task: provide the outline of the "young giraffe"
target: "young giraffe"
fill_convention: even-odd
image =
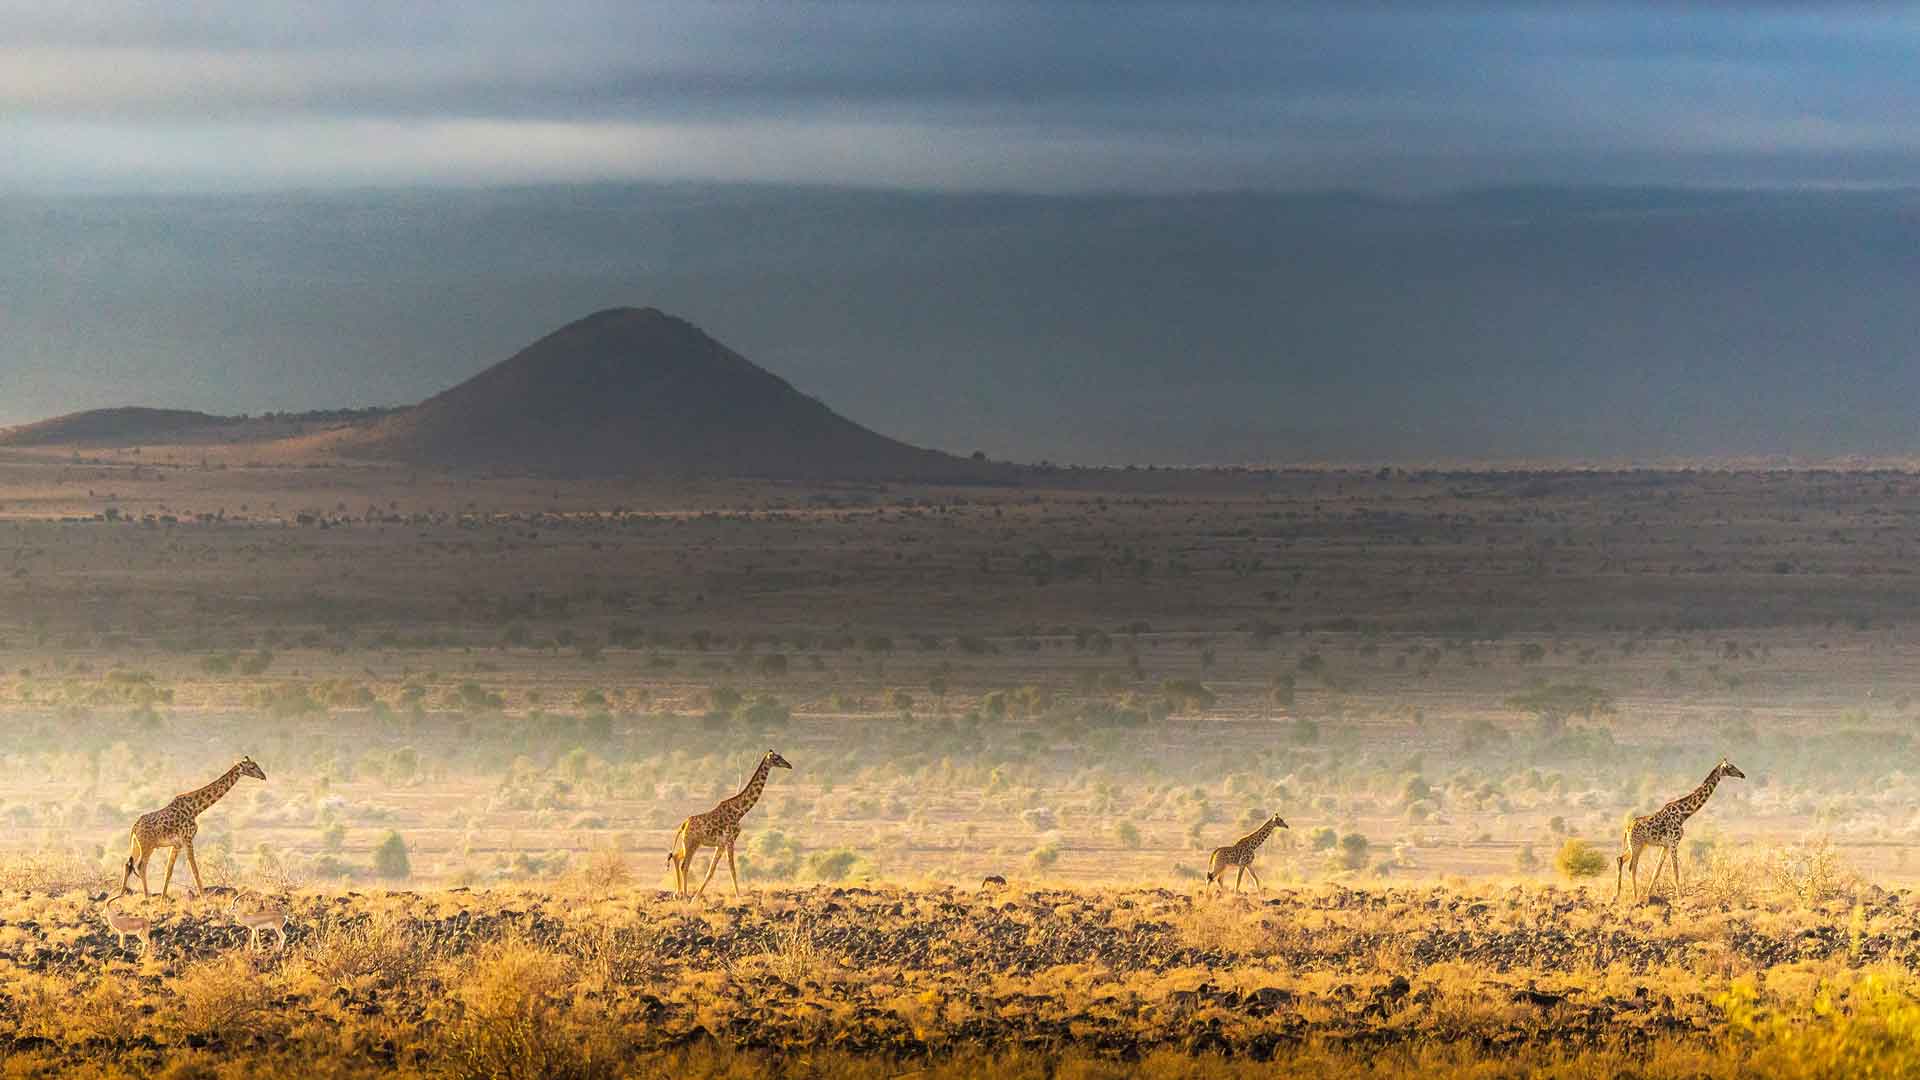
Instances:
[[[225,795],[243,775],[265,781],[265,774],[250,757],[244,757],[220,777],[202,788],[177,795],[165,808],[140,816],[131,830],[131,851],[125,865],[121,895],[130,894],[129,881],[137,869],[142,882],[143,896],[149,895],[147,867],[153,853],[163,846],[171,849],[161,896],[166,896],[176,861],[183,847],[187,854],[196,892],[203,890],[193,846],[197,830],[196,817]]]
[[[1224,871],[1228,866],[1238,867],[1234,891],[1238,892],[1245,875],[1252,873],[1257,887],[1264,888],[1257,874],[1252,869],[1252,863],[1256,852],[1275,828],[1289,828],[1282,818],[1276,814],[1253,832],[1241,838],[1231,845],[1214,849],[1211,854],[1207,882],[1224,886]]]
[[[715,847],[715,854],[707,875],[696,895],[702,894],[715,872],[722,853],[726,855],[735,892],[739,893],[734,847],[740,831],[739,822],[758,801],[771,768],[792,769],[791,764],[769,748],[746,785],[740,792],[718,804],[713,810],[692,816],[684,821],[676,835],[674,849],[666,856],[675,868],[677,894],[686,894],[692,859],[703,845]]]
[[[1624,830],[1622,851],[1617,859],[1615,903],[1621,897],[1623,872],[1631,871],[1635,888],[1634,899],[1639,900],[1638,864],[1644,847],[1655,846],[1662,850],[1648,888],[1649,895],[1657,884],[1663,867],[1671,859],[1676,896],[1682,888],[1678,863],[1678,854],[1685,821],[1702,807],[1723,777],[1745,778],[1745,774],[1723,757],[1700,786],[1686,796],[1668,803],[1650,815],[1633,817]]]

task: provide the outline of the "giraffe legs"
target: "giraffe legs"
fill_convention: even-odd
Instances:
[[[720,847],[716,844],[713,858],[710,864],[707,874],[695,895],[703,895],[705,889],[710,882],[722,857],[723,852]]]
[[[1253,877],[1256,887],[1264,892],[1264,886],[1257,874],[1249,863],[1245,868],[1247,873]]]
[[[190,840],[186,845],[186,853],[194,880],[194,891],[197,896],[204,892],[204,888],[201,875],[198,868],[193,845]]]
[[[735,844],[730,839],[725,849],[734,893],[739,894],[737,867],[735,860]]]
[[[1660,850],[1660,857],[1656,862],[1647,892],[1647,897],[1650,901],[1660,881],[1662,871],[1671,853],[1670,849],[1663,846]]]
[[[1239,865],[1237,869],[1234,891],[1237,895],[1241,890],[1241,885],[1244,879],[1247,869],[1246,865]]]
[[[170,854],[163,881],[162,896],[167,896],[172,874],[180,852],[180,847],[176,846],[169,848]]]
[[[676,894],[681,895],[690,894],[692,890],[690,881],[692,869],[692,859],[697,855],[698,845],[690,845],[677,850],[673,856],[676,879]]]
[[[143,896],[146,892],[146,864],[152,852],[144,845],[136,832],[130,841],[130,854],[124,865],[123,880],[120,896],[130,895],[130,882],[135,873],[139,873],[143,886]]]
[[[1671,860],[1675,891],[1676,900],[1683,890],[1680,871],[1678,851],[1678,843],[1671,850]]]
[[[1632,886],[1631,902],[1637,903],[1639,898],[1638,877],[1638,865],[1645,845],[1636,843],[1631,845],[1630,854],[1623,854],[1622,858],[1626,863],[1626,867]],[[1619,874],[1617,870],[1617,883],[1616,902],[1618,897]]]

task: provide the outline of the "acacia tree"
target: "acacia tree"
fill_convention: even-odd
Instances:
[[[1557,683],[1544,686],[1508,698],[1505,703],[1507,707],[1532,714],[1538,734],[1544,738],[1555,738],[1563,732],[1567,720],[1576,715],[1590,722],[1597,716],[1612,714],[1615,710],[1613,695],[1604,689],[1584,683]]]

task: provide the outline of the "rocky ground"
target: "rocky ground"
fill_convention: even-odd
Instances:
[[[1009,1047],[1127,1062],[1166,1052],[1263,1061],[1312,1049],[1358,1051],[1441,1044],[1487,1053],[1590,1047],[1615,1051],[1727,1036],[1729,992],[1757,982],[1781,1009],[1847,988],[1863,972],[1912,971],[1920,962],[1920,909],[1909,895],[1875,890],[1821,907],[1676,903],[1613,907],[1602,894],[1555,888],[1331,888],[1213,897],[1158,890],[1021,889],[974,890],[831,887],[685,900],[649,891],[602,896],[531,892],[355,893],[277,897],[289,915],[288,949],[250,954],[219,898],[130,904],[156,919],[153,956],[139,957],[104,925],[97,896],[14,894],[0,908],[0,1018],[17,1054],[52,1065],[112,1057],[160,1065],[179,1055],[336,1053],[372,1065],[425,1068],[501,1019],[620,1055],[671,1053],[694,1047],[789,1053],[804,1047],[911,1061]]]

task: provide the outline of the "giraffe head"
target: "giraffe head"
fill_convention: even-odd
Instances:
[[[768,749],[764,759],[764,763],[772,767],[792,769],[792,765],[780,755],[772,749]]]
[[[240,774],[264,781],[266,776],[259,766],[252,760],[249,755],[241,759],[236,766]]]
[[[1274,814],[1270,820],[1269,824],[1273,827],[1280,829],[1291,829],[1279,814]]]
[[[1744,773],[1730,762],[1727,758],[1723,757],[1714,771],[1720,777],[1746,778]]]

